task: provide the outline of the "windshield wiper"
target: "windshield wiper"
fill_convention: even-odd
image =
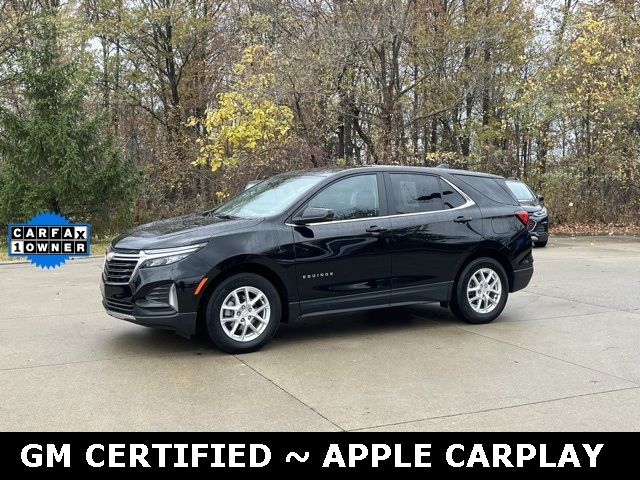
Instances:
[[[227,214],[211,214],[218,218],[223,219],[238,219],[242,217],[240,217]]]

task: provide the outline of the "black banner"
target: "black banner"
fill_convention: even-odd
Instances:
[[[581,474],[594,475],[633,467],[640,434],[592,433],[209,433],[194,433],[2,433],[1,459],[3,470],[14,474],[85,473],[110,475],[127,470],[143,474],[201,472],[210,474],[225,472],[342,473],[373,472],[421,475],[433,473],[459,473],[485,471],[492,473],[535,472],[549,474],[577,471]]]

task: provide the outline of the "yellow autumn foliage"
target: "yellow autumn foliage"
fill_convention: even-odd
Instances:
[[[241,157],[255,153],[259,153],[282,146],[286,140],[294,118],[293,112],[288,106],[278,103],[269,96],[269,91],[275,80],[271,73],[262,73],[261,70],[271,62],[271,54],[264,46],[258,45],[246,49],[239,64],[234,67],[234,90],[217,94],[215,107],[207,110],[203,118],[199,119],[195,118],[190,119],[189,125],[201,124],[206,134],[197,140],[200,148],[198,157],[193,163],[199,165],[207,165],[215,172],[223,165],[236,165]]]

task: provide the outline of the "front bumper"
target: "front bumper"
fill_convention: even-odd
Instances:
[[[112,316],[119,319],[124,320],[143,326],[173,331],[186,338],[189,338],[195,334],[196,330],[196,313],[191,313],[181,314],[177,313],[171,316],[135,316],[114,311],[109,309],[106,303],[103,300],[103,305],[107,313]]]
[[[202,277],[202,262],[197,260],[197,254],[182,261],[165,266],[138,269],[127,281],[110,282],[103,270],[101,283],[102,303],[107,313],[113,317],[144,326],[169,330],[188,338],[196,333],[198,303],[201,295],[194,295],[195,290]]]
[[[537,218],[532,216],[529,221],[528,230],[531,236],[532,241],[536,242],[540,242],[547,241],[549,237],[549,230],[548,217]]]

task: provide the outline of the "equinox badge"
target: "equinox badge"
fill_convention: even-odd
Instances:
[[[307,279],[325,277],[331,277],[333,276],[333,272],[320,272],[322,273],[317,273],[302,275],[302,279]]]

